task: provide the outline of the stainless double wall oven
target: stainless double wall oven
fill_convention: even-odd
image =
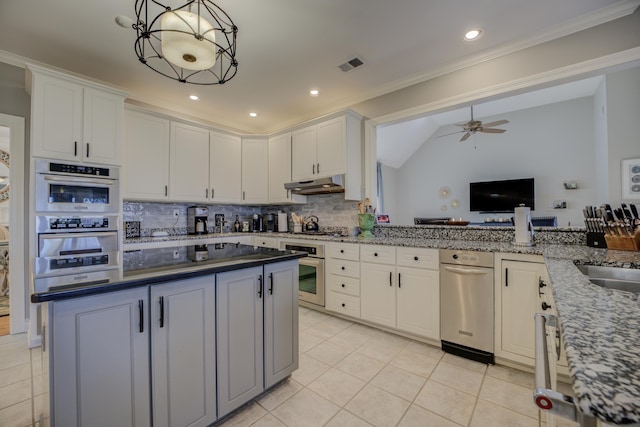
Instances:
[[[36,217],[36,256],[34,264],[35,290],[41,292],[58,286],[75,286],[88,283],[107,283],[119,277],[119,169],[114,167],[98,167],[73,164],[67,164],[37,158],[36,165],[35,199]]]
[[[280,250],[293,250],[307,252],[309,256],[304,258],[299,258],[299,300],[320,306],[325,306],[325,272],[324,245],[316,241],[292,240],[285,240],[280,243]]]

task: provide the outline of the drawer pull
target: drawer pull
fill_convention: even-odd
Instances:
[[[340,287],[345,288],[345,284],[344,283],[340,285],[342,286]]]
[[[375,251],[374,256],[377,257],[378,255],[377,251],[376,253]]]
[[[414,260],[417,261],[419,260],[419,257],[418,256],[414,256]]]
[[[345,305],[347,304],[343,303],[341,305],[343,308],[347,306]]]
[[[342,266],[341,269],[342,270],[344,271],[346,269],[345,266]]]
[[[340,252],[341,253],[343,254],[344,253],[344,249],[341,249]]]

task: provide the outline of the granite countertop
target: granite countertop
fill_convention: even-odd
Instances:
[[[48,291],[31,294],[31,302],[35,303],[67,299],[112,292],[142,286],[241,269],[305,257],[306,253],[279,250],[232,243],[216,243],[207,245],[176,246],[159,248],[128,250],[123,251],[123,267],[117,279],[108,283],[88,284],[77,286],[62,286]]]
[[[575,264],[585,264],[640,269],[640,252],[608,250],[573,244],[540,244],[530,247],[516,246],[508,241],[466,240],[399,237],[379,237],[371,238],[319,236],[284,233],[261,233],[256,235],[300,240],[304,239],[337,242],[464,250],[542,255],[545,259],[558,312],[569,368],[577,403],[582,412],[610,423],[621,424],[640,423],[640,303],[637,295],[628,292],[607,289],[594,285],[578,269]],[[237,233],[209,235],[204,238],[223,237]],[[197,239],[203,237],[188,236]]]

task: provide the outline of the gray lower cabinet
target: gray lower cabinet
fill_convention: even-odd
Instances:
[[[298,260],[266,265],[262,267],[217,274],[217,297],[218,383],[218,416],[222,417],[288,376],[298,367],[298,333],[297,320],[298,308],[297,304]]]
[[[145,427],[150,425],[149,361],[149,343],[148,326],[145,318],[148,308],[148,288],[144,287],[103,295],[85,297],[52,303],[49,309],[49,338],[44,347],[44,353],[49,353],[51,384],[51,425],[69,427],[82,426],[103,427]]]
[[[151,347],[151,356],[152,414],[154,427],[185,427],[208,426],[216,420],[216,378],[215,329],[215,275],[210,275],[157,285],[150,286],[151,315],[150,319]]]

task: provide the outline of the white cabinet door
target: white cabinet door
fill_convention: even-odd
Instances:
[[[149,356],[148,313],[148,287],[134,289],[50,303],[49,315],[50,335],[50,349],[52,406],[51,411],[52,425],[69,427],[78,426],[94,426],[98,427],[129,426],[141,427],[150,425]]]
[[[501,346],[499,350],[533,359],[535,358],[535,335],[533,318],[538,309],[538,280],[545,273],[546,269],[544,264],[503,260],[501,264],[501,304],[500,308],[502,317],[501,328]]]
[[[168,200],[169,168],[170,122],[165,119],[134,111],[126,110],[125,115],[125,149],[123,175],[123,197],[140,200]]]
[[[427,270],[403,267],[397,267],[398,283],[396,295],[397,328],[411,333],[436,340],[440,340],[440,333],[439,320],[440,316],[439,279],[439,272],[435,270]]]
[[[326,177],[346,173],[346,153],[345,149],[346,139],[346,117],[343,116],[321,123],[317,125],[317,154],[316,177]]]
[[[242,139],[242,202],[246,204],[260,204],[268,202],[268,147],[266,139]]]
[[[285,378],[298,368],[298,260],[273,264],[264,265],[264,275],[266,279],[264,294],[264,344],[265,388],[269,388]]]
[[[170,199],[175,201],[196,202],[207,202],[209,190],[209,130],[184,124],[171,122],[170,177]]]
[[[32,155],[36,156],[62,160],[72,160],[79,161],[82,157],[82,151],[83,89],[81,85],[68,81],[34,73],[32,88]]]
[[[210,201],[221,203],[240,203],[242,187],[241,185],[242,175],[242,146],[241,139],[235,136],[223,134],[211,131],[210,136]]]
[[[80,161],[101,164],[120,165],[122,161],[121,156],[123,133],[124,94],[94,88],[73,79],[44,70],[40,72],[34,68],[32,72],[32,130],[31,155],[61,160]]]
[[[367,263],[361,263],[360,280],[361,278],[360,291],[360,297],[361,319],[368,320],[383,325],[391,327],[396,327],[396,295],[395,266]]]
[[[218,357],[217,363],[218,407],[218,416],[222,417],[259,394],[264,390],[263,339],[263,298],[264,290],[262,272],[262,266],[219,274],[216,278],[216,317]]]
[[[122,164],[121,153],[123,134],[123,121],[124,101],[123,97],[90,88],[84,88],[83,143],[83,160],[88,162],[104,164],[118,165]]]
[[[316,147],[316,141],[317,135],[316,126],[306,127],[292,132],[292,165],[291,167],[292,181],[298,181],[308,179],[312,179],[316,177],[316,162],[317,158]]]
[[[306,196],[293,194],[284,188],[284,184],[292,181],[291,171],[292,167],[291,144],[291,132],[268,139],[268,195],[269,203],[306,203]]]
[[[149,327],[151,331],[152,367],[153,426],[178,427],[182,426],[205,427],[216,421],[215,294],[215,275],[210,275],[151,286],[151,318]]]

